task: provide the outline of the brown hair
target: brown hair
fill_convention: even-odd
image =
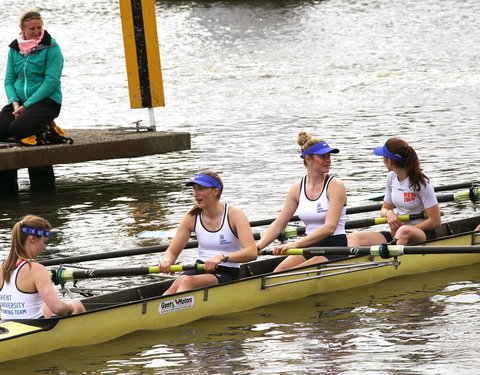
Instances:
[[[422,171],[419,159],[415,151],[407,142],[402,139],[398,138],[391,138],[387,140],[386,145],[387,149],[392,153],[402,156],[404,160],[401,162],[391,161],[400,167],[405,168],[406,173],[409,178],[410,182],[410,186],[416,190],[420,190],[420,184],[426,186],[429,179]]]
[[[205,171],[202,171],[198,173],[200,174],[204,174],[209,176],[213,178],[220,184],[222,188],[219,191],[218,198],[219,200],[223,191],[223,183],[221,179],[218,174],[212,171],[207,171],[209,170]],[[190,210],[188,213],[189,214],[193,216],[200,212],[202,210],[200,209],[199,209],[198,205],[194,205]]]
[[[28,256],[29,257],[25,249],[25,243],[29,235],[21,231],[21,226],[24,225],[33,228],[43,230],[51,230],[52,226],[48,221],[40,217],[33,215],[27,215],[13,226],[11,234],[11,249],[4,265],[3,274],[4,280],[9,281],[12,273],[16,267],[16,263],[18,259],[29,261]]]
[[[21,28],[22,28],[25,22],[28,21],[32,20],[37,19],[41,20],[43,25],[43,20],[40,13],[38,11],[34,10],[28,10],[21,15],[19,19],[19,24]]]
[[[314,145],[321,142],[324,142],[323,138],[313,137],[304,131],[300,131],[297,138],[297,142],[301,147],[301,152],[305,151],[305,150]],[[304,163],[306,166],[306,161],[304,157]]]

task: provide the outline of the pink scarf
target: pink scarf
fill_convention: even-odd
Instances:
[[[22,33],[17,37],[20,53],[25,56],[26,56],[36,48],[43,38],[45,30],[42,30],[42,34],[39,39],[35,40],[25,40]]]

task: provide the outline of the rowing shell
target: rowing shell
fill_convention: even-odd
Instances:
[[[164,281],[84,299],[86,313],[65,317],[32,320],[0,322],[0,362],[47,352],[62,348],[95,344],[111,340],[135,331],[151,329],[162,329],[182,325],[206,317],[243,311],[284,301],[300,299],[310,295],[359,287],[394,277],[438,270],[471,264],[480,263],[480,252],[475,254],[446,254],[406,255],[390,259],[368,256],[345,258],[325,264],[300,268],[277,273],[271,272],[283,257],[272,257],[242,265],[240,279],[233,282],[162,297],[163,292],[170,286],[172,281]],[[439,232],[452,231],[457,234],[448,235],[426,243],[425,246],[457,246],[472,245],[479,246],[480,235],[471,231],[480,223],[480,216],[453,222],[443,226]]]

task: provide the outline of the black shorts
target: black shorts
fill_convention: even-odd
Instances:
[[[425,233],[427,242],[428,240],[432,240],[436,238],[436,234],[435,230],[434,230],[425,231]],[[386,241],[386,242],[390,242],[394,239],[389,231],[381,231],[380,233],[385,237]]]
[[[239,277],[239,268],[228,267],[222,266],[218,266],[216,271],[211,274],[217,278],[219,284],[235,280]],[[195,275],[206,274],[206,272],[202,270],[188,270],[190,271],[185,271],[180,274],[185,275],[191,276]],[[196,264],[204,264],[204,262],[200,260],[196,260]]]
[[[346,234],[341,234],[339,235],[335,235],[328,237],[323,240],[316,243],[308,246],[309,247],[336,247],[347,246],[347,238]],[[325,255],[325,256],[328,260],[332,260],[342,258],[346,256],[341,255]],[[304,256],[306,260],[313,258],[313,256]]]

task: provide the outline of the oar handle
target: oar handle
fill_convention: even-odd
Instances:
[[[198,270],[202,271],[205,269],[205,265],[203,264],[195,263],[197,264],[185,265],[174,265],[170,266],[170,272],[181,272],[193,270]]]

